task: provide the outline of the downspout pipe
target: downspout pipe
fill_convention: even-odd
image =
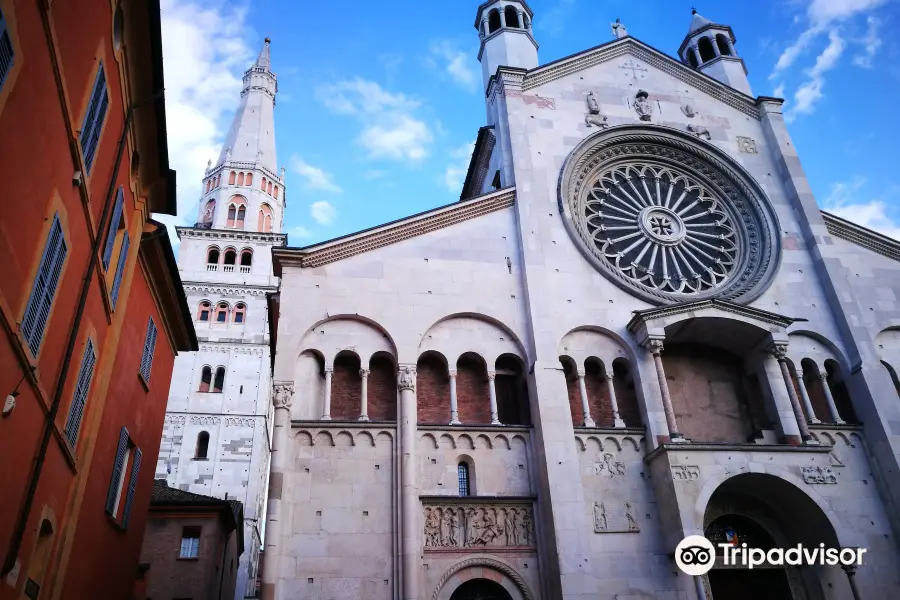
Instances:
[[[46,458],[48,447],[55,427],[55,423],[61,404],[62,394],[71,364],[97,263],[100,246],[105,237],[103,233],[106,229],[113,203],[118,175],[123,157],[128,134],[135,110],[151,102],[163,98],[164,90],[159,91],[142,101],[133,105],[128,109],[122,134],[118,143],[117,154],[104,205],[98,231],[94,238],[90,254],[89,263],[83,281],[79,299],[62,364],[56,383],[39,448],[35,457],[28,488],[9,544],[0,575],[6,576],[15,566]]]

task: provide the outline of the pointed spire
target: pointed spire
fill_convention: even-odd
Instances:
[[[271,39],[267,36],[264,41],[264,45],[262,49],[259,54],[254,66],[268,70],[270,69],[271,62],[270,59],[270,47]]]
[[[688,35],[708,25],[712,24],[712,21],[709,20],[697,13],[696,9],[692,7],[692,18],[690,26]]]

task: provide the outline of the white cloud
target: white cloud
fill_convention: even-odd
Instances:
[[[572,14],[575,7],[575,0],[557,0],[554,4],[540,12],[539,19],[539,27],[542,33],[545,32],[552,37],[564,33],[572,17]]]
[[[173,243],[177,244],[172,225],[193,224],[196,220],[203,176],[208,159],[217,159],[223,138],[222,119],[236,107],[240,98],[241,74],[254,58],[254,53],[244,40],[246,7],[241,4],[202,5],[192,0],[161,0],[161,15],[165,77],[168,144],[170,164],[178,173],[178,217],[158,215],[159,219],[169,225]]]
[[[336,208],[327,201],[319,201],[310,205],[310,214],[313,219],[319,223],[325,225],[331,224],[336,219]]]
[[[356,142],[367,150],[370,158],[382,158],[400,161],[418,162],[427,157],[434,137],[429,126],[412,113],[421,106],[420,102],[402,93],[393,93],[383,89],[378,83],[358,78],[321,86],[316,91],[316,97],[330,110],[338,114],[358,117],[365,125]]]
[[[807,13],[810,20],[813,24],[825,24],[846,19],[854,16],[860,13],[867,12],[884,4],[889,0],[812,0],[809,6]]]
[[[302,226],[296,226],[288,231],[289,236],[299,239],[306,239],[312,236],[313,232],[307,228]]]
[[[303,178],[305,186],[311,189],[334,193],[342,193],[343,190],[336,184],[333,181],[332,175],[317,167],[305,162],[301,157],[295,155],[290,158],[290,163],[292,171]]]
[[[832,184],[832,189],[824,204],[825,210],[835,215],[893,238],[900,240],[900,221],[888,214],[888,206],[884,201],[877,199],[860,202],[859,195],[867,180],[861,177],[856,177],[846,183],[840,182]]]
[[[473,57],[469,52],[463,51],[447,40],[440,40],[432,43],[429,57],[425,60],[428,65],[441,68],[454,83],[468,91],[476,91],[478,87],[478,79],[476,70],[472,67]]]
[[[846,48],[846,44],[840,34],[839,29],[831,29],[829,33],[829,44],[817,58],[815,64],[807,73],[809,79],[800,86],[795,93],[793,103],[789,111],[785,112],[785,119],[791,123],[800,114],[808,114],[813,112],[818,101],[824,97],[822,91],[825,81],[823,75],[834,67]]]
[[[774,97],[779,98],[784,98],[785,91],[785,87],[784,83],[780,83],[774,90],[773,93]]]
[[[475,144],[472,142],[463,145],[451,151],[450,154],[451,161],[447,166],[441,182],[452,192],[460,192],[464,183]]]
[[[865,38],[861,41],[864,45],[864,53],[854,56],[853,63],[857,66],[864,68],[872,68],[874,58],[880,46],[882,45],[882,41],[878,34],[881,23],[881,21],[873,16],[869,16],[867,20],[868,27]]]
[[[770,79],[775,77],[781,72],[791,66],[796,60],[807,48],[810,44],[824,29],[820,27],[813,27],[803,32],[794,43],[786,48],[779,57],[777,61]]]

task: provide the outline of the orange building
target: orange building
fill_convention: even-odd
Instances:
[[[0,220],[0,399],[3,411],[0,428],[0,599],[129,598],[134,585],[174,359],[178,351],[197,351],[197,343],[166,228],[150,218],[151,213],[175,214],[175,175],[168,164],[159,0],[0,0],[0,181],[4,182]]]

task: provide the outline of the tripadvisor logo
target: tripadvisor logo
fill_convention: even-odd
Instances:
[[[746,543],[736,546],[731,544],[723,543],[718,545],[723,566],[739,566],[751,569],[760,565],[780,566],[823,565],[862,566],[863,554],[868,550],[861,548],[826,548],[824,544],[810,548],[799,545],[785,549],[777,548],[766,550],[748,547]],[[678,544],[675,553],[675,560],[678,567],[685,573],[692,576],[699,576],[708,573],[716,562],[716,548],[706,537],[696,535],[687,537]]]

